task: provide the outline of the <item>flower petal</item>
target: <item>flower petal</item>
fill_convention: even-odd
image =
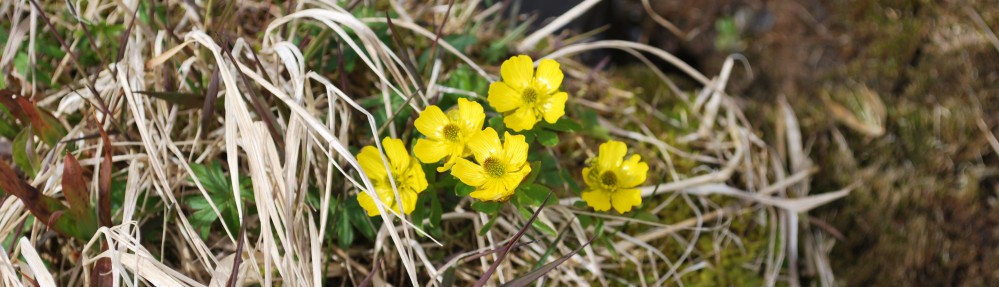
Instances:
[[[497,132],[490,127],[470,138],[466,145],[471,151],[477,161],[481,164],[487,158],[494,154],[501,152],[502,148]]]
[[[400,191],[400,198],[403,206],[403,210],[405,214],[411,214],[414,209],[415,209],[417,200],[418,198],[418,194],[412,192],[406,191],[407,192]]]
[[[417,139],[414,149],[415,156],[423,163],[434,163],[439,161],[449,154],[448,145],[442,142],[424,139]]]
[[[596,211],[608,211],[611,207],[611,196],[608,192],[601,190],[592,190],[590,191],[586,191],[581,194],[582,199],[586,202],[588,206],[592,207]]]
[[[516,90],[521,90],[525,87],[530,84],[533,77],[534,68],[532,59],[528,56],[524,55],[519,55],[510,58],[502,63],[501,68],[501,72],[502,80]]]
[[[631,207],[640,205],[642,201],[641,194],[640,190],[636,189],[619,189],[611,195],[612,197],[611,201],[615,210],[622,214],[630,211],[633,208]]]
[[[582,176],[587,186],[595,187],[598,183],[599,185],[599,180],[596,176],[596,172],[599,170],[594,170],[594,168],[592,167],[584,167],[582,171]]]
[[[504,122],[507,127],[514,131],[520,132],[518,131],[528,130],[532,129],[538,120],[534,112],[532,107],[521,107],[511,114],[505,117],[504,118]]]
[[[542,104],[541,109],[543,112],[543,116],[545,121],[553,124],[561,117],[565,114],[565,105],[568,96],[566,92],[559,92],[555,94],[548,97],[547,101]]]
[[[459,98],[458,101],[459,117],[462,133],[469,136],[480,131],[484,122],[485,116],[482,106],[477,102],[468,100],[464,98]]]
[[[466,159],[459,159],[451,170],[451,174],[467,185],[476,187],[482,185],[486,180],[486,176],[482,167],[473,163]]]
[[[627,152],[627,146],[622,142],[611,140],[600,145],[597,162],[599,169],[605,171],[618,169],[622,162],[623,158]]]
[[[515,190],[521,183],[525,177],[531,173],[531,165],[524,163],[518,170],[512,171],[502,177],[504,187],[509,190]]]
[[[545,94],[550,94],[556,92],[562,83],[564,76],[560,68],[560,64],[556,61],[551,59],[541,59],[535,77],[535,82],[542,87],[544,87]]]
[[[503,182],[498,180],[492,180],[481,186],[471,193],[470,196],[481,201],[504,201],[508,199],[513,195],[514,191],[511,189],[506,188]]]
[[[446,124],[450,123],[450,120],[437,105],[431,105],[424,110],[414,122],[416,129],[422,134],[428,138],[435,139],[442,139],[441,131]]]
[[[632,188],[645,182],[649,167],[647,163],[641,161],[641,156],[636,154],[631,156],[630,158],[622,163],[619,174],[623,177],[620,181],[618,187]]]
[[[524,135],[513,135],[508,132],[505,132],[504,139],[504,147],[503,149],[508,163],[512,165],[519,166],[526,162],[529,146],[526,142]]]
[[[402,140],[385,137],[382,142],[383,147],[392,167],[396,171],[402,171],[408,168],[410,164],[410,156],[403,143]]]
[[[494,82],[490,84],[487,100],[492,107],[499,112],[506,112],[514,109],[522,105],[523,103],[521,99],[522,95],[504,82]]]
[[[467,152],[464,143],[451,143],[453,144],[448,144],[443,148],[445,153],[447,153],[449,156],[442,166],[438,167],[437,170],[439,172],[443,172],[448,170],[456,164],[457,160],[467,156],[466,154]]]
[[[360,206],[367,212],[368,216],[373,217],[380,215],[380,213],[373,199],[367,194],[362,191],[362,192],[358,194],[357,199]]]
[[[364,173],[373,181],[382,181],[387,176],[387,172],[383,163],[381,155],[375,147],[371,146],[365,146],[358,155],[357,159]]]
[[[409,190],[418,194],[425,190],[429,186],[424,172],[420,163],[416,161],[412,161],[407,174],[406,184]]]

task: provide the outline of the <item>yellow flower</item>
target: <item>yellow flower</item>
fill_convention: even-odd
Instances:
[[[414,153],[419,160],[425,163],[437,162],[446,156],[448,157],[444,164],[437,168],[438,172],[443,172],[449,169],[461,158],[468,156],[470,152],[466,147],[468,140],[473,136],[481,131],[485,116],[482,106],[478,103],[459,97],[457,110],[452,109],[446,115],[438,106],[432,105],[422,112],[413,124],[428,139],[418,139],[414,148]]]
[[[425,175],[419,162],[411,158],[403,143],[400,139],[394,139],[387,137],[381,142],[386,153],[392,177],[401,200],[404,213],[409,215],[415,207],[418,195],[427,188],[428,184]],[[394,211],[399,211],[398,203],[380,153],[374,146],[365,146],[357,156],[359,164],[374,186],[375,192],[383,203]],[[371,217],[381,215],[373,199],[367,193],[361,192],[357,198],[359,203],[367,212]]]
[[[597,159],[583,170],[583,177],[588,187],[587,191],[582,193],[582,199],[597,211],[606,211],[612,207],[620,213],[628,212],[635,206],[640,205],[642,200],[640,193],[636,186],[645,182],[649,168],[639,155],[633,155],[627,160],[623,160],[628,149],[624,143],[612,140],[600,145]]]
[[[460,157],[450,173],[466,184],[477,188],[469,196],[484,201],[505,201],[512,195],[519,184],[531,171],[530,165],[526,162],[528,150],[528,146],[523,135],[513,135],[505,133],[505,142],[501,143],[497,133],[493,128],[487,128],[468,141],[468,146],[478,164]]]
[[[499,112],[505,114],[504,122],[507,127],[514,131],[531,130],[537,122],[543,119],[549,123],[554,123],[565,114],[565,103],[568,97],[567,93],[558,91],[564,76],[559,67],[559,63],[550,59],[541,59],[536,74],[533,65],[533,61],[529,56],[519,55],[506,60],[501,66],[502,81],[491,83],[488,93],[488,100],[491,106]]]

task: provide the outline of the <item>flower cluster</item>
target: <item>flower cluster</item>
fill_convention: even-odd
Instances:
[[[527,161],[529,145],[524,135],[503,132],[503,137],[492,127],[483,128],[486,118],[484,108],[477,102],[460,97],[455,106],[446,111],[435,105],[428,106],[414,122],[415,128],[425,137],[417,139],[413,148],[415,159],[411,157],[402,140],[387,138],[382,141],[387,157],[388,169],[379,151],[371,146],[365,146],[357,157],[363,170],[370,179],[380,200],[393,210],[401,209],[407,215],[415,209],[418,195],[427,188],[428,184],[420,162],[428,164],[442,162],[437,171],[448,172],[463,183],[474,188],[470,196],[481,201],[506,201],[514,194],[517,188],[533,169]],[[536,71],[531,57],[520,55],[506,60],[501,67],[502,81],[490,83],[487,100],[490,106],[503,116],[504,125],[515,133],[532,130],[541,120],[554,125],[564,114],[568,94],[559,90],[564,76],[557,61],[546,59],[540,60]],[[622,213],[630,211],[632,207],[641,204],[640,192],[635,187],[645,181],[648,167],[637,154],[624,161],[627,148],[622,142],[610,141],[601,145],[595,163],[583,169],[583,177],[589,188],[581,196],[588,205],[599,211],[614,209]],[[372,216],[380,215],[373,198],[362,192],[358,197],[359,204]],[[393,187],[399,192],[397,197]]]

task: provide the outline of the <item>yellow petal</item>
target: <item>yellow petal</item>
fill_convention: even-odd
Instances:
[[[481,186],[471,193],[470,196],[481,201],[504,201],[510,198],[514,190],[506,188],[503,182],[498,180],[492,180]]]
[[[475,164],[466,159],[458,159],[455,165],[451,170],[451,174],[467,185],[472,186],[479,186],[483,184],[486,179],[485,173],[481,166]]]
[[[422,139],[417,139],[414,149],[415,156],[423,163],[434,163],[439,161],[448,155],[447,144],[437,141]]]
[[[533,108],[529,107],[521,107],[511,114],[505,117],[504,118],[504,122],[507,128],[509,128],[514,131],[518,131],[529,130],[533,128],[535,124],[538,120],[533,110]]]
[[[534,68],[532,59],[528,56],[524,55],[519,55],[510,58],[502,63],[501,68],[501,72],[502,80],[516,90],[521,90],[525,87],[530,84],[533,77]]]
[[[469,136],[474,133],[481,131],[485,116],[482,105],[474,101],[470,101],[464,98],[458,98],[459,122],[463,134]]]
[[[508,173],[502,178],[504,187],[509,190],[515,190],[520,184],[526,176],[530,174],[531,170],[531,166],[525,163],[518,170],[514,171]]]
[[[494,154],[501,152],[502,147],[497,132],[490,127],[489,127],[468,140],[467,146],[471,151],[477,161],[481,163]]]
[[[453,143],[451,144],[447,144],[443,149],[449,156],[442,166],[438,167],[437,170],[439,172],[443,172],[448,170],[454,166],[458,159],[465,157],[466,149],[464,144],[460,143]]]
[[[541,59],[535,77],[535,82],[544,88],[545,94],[550,94],[557,91],[561,84],[564,76],[560,68],[560,64],[554,60],[548,59]]]
[[[405,214],[411,214],[414,209],[415,209],[418,196],[416,193],[410,192],[400,192],[400,198],[403,205],[403,210]]]
[[[582,176],[587,186],[596,187],[599,183],[599,179],[595,176],[598,176],[596,174],[597,170],[595,170],[591,167],[584,167],[582,172]]]
[[[504,139],[505,140],[503,149],[509,164],[516,165],[520,165],[526,162],[529,147],[523,135],[513,135],[508,132],[505,132]]]
[[[425,190],[428,186],[428,181],[427,183],[426,176],[421,165],[416,161],[412,161],[407,174],[408,178],[406,184],[411,192],[418,194]]]
[[[633,206],[637,206],[641,204],[642,200],[640,194],[640,190],[636,189],[619,189],[611,195],[612,197],[611,201],[615,210],[622,214],[630,211]]]
[[[558,92],[547,99],[547,101],[542,104],[543,117],[546,122],[554,124],[557,120],[565,114],[565,104],[567,100],[568,95],[564,92]]]
[[[367,212],[368,216],[373,217],[380,215],[380,213],[375,204],[373,200],[368,194],[362,192],[358,194],[357,199],[360,206]]]
[[[596,211],[608,211],[611,207],[611,201],[610,194],[602,190],[590,190],[582,193],[581,198],[586,202],[588,206],[592,207]]]
[[[357,159],[364,173],[373,181],[380,181],[387,176],[387,172],[383,163],[381,155],[375,147],[371,146],[365,146],[358,155]]]
[[[393,169],[393,170],[400,171],[407,169],[410,164],[410,156],[401,139],[394,139],[387,137],[382,140],[383,147]]]
[[[599,150],[597,163],[600,170],[615,170],[621,165],[623,158],[627,152],[627,146],[622,142],[611,140],[600,145]]]
[[[492,107],[499,112],[506,112],[514,109],[522,105],[521,94],[512,88],[507,83],[501,82],[494,82],[490,84],[487,100]]]
[[[446,116],[440,108],[435,105],[431,105],[424,110],[414,122],[416,129],[425,136],[432,139],[442,139],[441,131],[446,124],[450,123],[450,119]]]
[[[623,176],[618,185],[619,187],[630,188],[645,183],[649,167],[647,163],[641,161],[641,157],[637,154],[631,156],[628,160],[623,162],[619,173],[618,174]]]

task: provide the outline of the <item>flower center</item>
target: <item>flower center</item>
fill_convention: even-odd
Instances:
[[[600,176],[601,183],[607,186],[614,186],[617,184],[618,180],[615,173],[610,171],[605,171],[607,172],[603,172]]]
[[[539,95],[537,90],[531,87],[526,87],[522,92],[522,100],[524,103],[531,104],[535,103],[537,100]]]
[[[459,140],[459,133],[460,131],[459,127],[453,124],[448,124],[446,125],[445,125],[442,132],[445,139],[451,142],[458,142]]]
[[[498,178],[503,176],[506,172],[504,164],[500,160],[493,157],[488,157],[482,164],[485,171],[490,176]]]

